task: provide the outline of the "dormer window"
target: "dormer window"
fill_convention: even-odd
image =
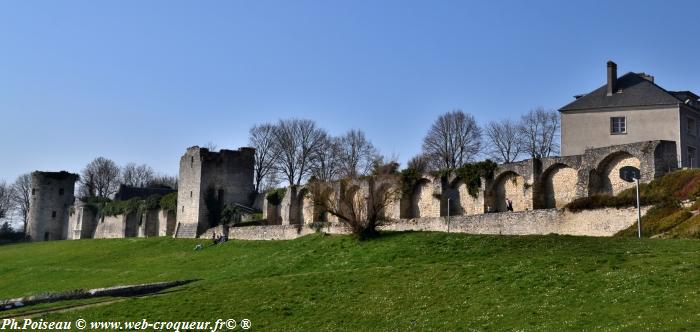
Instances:
[[[610,131],[612,135],[622,134],[626,134],[626,118],[624,117],[611,117],[610,120]]]

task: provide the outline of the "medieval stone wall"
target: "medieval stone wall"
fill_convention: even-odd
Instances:
[[[576,187],[578,180],[578,172],[573,168],[562,164],[558,164],[551,168],[547,173],[543,174],[542,183],[543,188],[542,192],[544,199],[544,208],[559,208],[563,207],[569,202],[576,198]]]
[[[675,143],[666,141],[652,141],[587,150],[584,155],[532,159],[497,166],[492,178],[481,178],[481,185],[474,196],[470,195],[464,182],[453,174],[443,178],[426,175],[419,179],[411,191],[405,192],[386,207],[385,218],[389,220],[402,219],[429,218],[448,216],[478,215],[490,211],[501,212],[506,211],[506,199],[512,201],[514,212],[551,208],[561,208],[576,198],[603,193],[614,195],[635,184],[620,180],[619,171],[622,166],[632,166],[640,169],[642,182],[647,182],[669,170],[667,160],[674,159]],[[285,197],[279,206],[267,209],[268,221],[278,217],[282,221],[269,223],[286,225],[308,224],[324,220],[337,222],[337,218],[324,217],[313,205],[313,199],[305,187],[293,187],[288,189]],[[366,199],[370,182],[357,180],[349,183],[342,182],[343,190],[337,182],[333,190],[336,195],[354,195],[355,205],[367,204]],[[394,188],[401,187],[400,178],[396,177],[381,185]],[[360,205],[355,210],[362,210]]]
[[[88,208],[81,203],[75,205],[70,213],[68,225],[68,234],[67,239],[73,240],[93,238],[97,221],[95,213],[92,209]]]
[[[142,213],[138,216],[139,220],[138,227],[138,237],[155,237],[159,236],[159,227],[160,223],[159,216],[159,210],[151,210]]]
[[[554,234],[584,236],[611,236],[635,223],[637,219],[637,208],[625,208],[621,209],[605,208],[574,213],[560,209],[545,209],[516,212],[493,213],[453,217],[449,217],[449,231],[456,233],[506,235],[539,235]],[[318,232],[330,234],[348,234],[350,230],[338,223],[321,223],[323,224],[234,227],[228,229],[229,238],[244,240],[289,240]],[[448,231],[448,217],[432,217],[430,218],[404,219],[391,222],[379,228],[386,231],[433,231],[444,232]],[[643,215],[648,211],[648,207],[643,207]],[[222,228],[217,228],[216,232],[221,232]]]
[[[127,227],[129,216],[127,215],[119,215],[115,216],[104,216],[97,222],[94,238],[98,239],[103,238],[122,238],[126,237],[127,231]],[[131,216],[131,224],[136,223],[134,213]]]
[[[176,215],[175,211],[159,210],[158,213],[158,236],[173,236],[176,224]]]

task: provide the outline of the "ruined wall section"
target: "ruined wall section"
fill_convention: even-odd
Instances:
[[[88,239],[93,238],[97,222],[95,211],[89,208],[79,201],[77,201],[70,212],[68,227],[68,234],[67,239],[73,240],[82,239]]]
[[[537,176],[541,171],[541,164],[539,159],[530,159],[523,161],[499,165],[494,172],[493,181],[487,191],[487,205],[494,211],[502,212],[507,210],[506,199],[511,199],[514,211],[519,211],[532,210],[535,206],[536,188],[535,183]]]
[[[554,234],[584,236],[611,236],[635,223],[637,216],[637,208],[604,208],[573,213],[562,209],[544,209],[506,213],[493,213],[474,215],[449,217],[449,232],[456,233],[504,235],[539,235]],[[290,225],[285,225],[234,227],[228,229],[229,238],[244,240],[289,240],[320,232],[330,234],[349,234],[350,230],[342,224],[332,223],[324,223],[298,226]],[[406,219],[391,221],[379,228],[384,231],[431,231],[446,232],[448,228],[448,219],[445,217]],[[649,207],[643,207],[642,211],[643,215],[648,211]]]
[[[27,231],[32,241],[60,240],[68,239],[69,219],[69,214],[75,199],[74,194],[75,182],[79,179],[78,175],[63,171],[59,172],[44,172],[36,171],[31,174],[32,182],[32,187],[30,195],[30,206],[28,216],[28,220]]]
[[[176,224],[176,215],[175,211],[159,210],[158,213],[158,236],[173,236]]]
[[[135,213],[130,213],[128,214],[124,214],[112,216],[104,216],[98,221],[95,232],[94,238],[98,239],[103,238],[116,238],[137,237],[138,233],[139,216]]]

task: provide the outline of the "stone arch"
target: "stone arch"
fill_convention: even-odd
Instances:
[[[634,183],[629,183],[619,178],[619,169],[625,166],[632,166],[640,169],[641,163],[639,158],[626,151],[617,151],[607,156],[600,162],[596,168],[591,171],[589,179],[589,195],[600,194],[604,194],[615,195],[626,189],[634,186]]]
[[[313,199],[310,192],[307,188],[302,188],[299,192],[297,196],[297,215],[298,213],[297,219],[300,224],[308,224],[314,222],[314,208]]]
[[[575,199],[578,180],[578,171],[566,164],[560,163],[556,163],[544,171],[542,175],[541,191],[544,208],[561,208],[569,202]]]
[[[462,193],[466,192],[466,186],[460,177],[456,177],[452,180],[444,179],[443,181],[440,209],[440,216],[448,216],[465,215],[465,209],[463,206],[463,198],[465,198]]]
[[[368,200],[368,209],[373,208],[380,209],[377,214],[380,220],[387,220],[396,219],[400,216],[396,213],[397,211],[397,203],[392,200],[387,201],[384,205],[382,201],[386,198],[385,195],[390,195],[389,191],[395,189],[392,185],[388,183],[382,183],[377,186],[375,190],[376,190],[375,197],[378,201],[374,203],[374,207],[370,207],[369,197]]]
[[[360,194],[361,190],[360,186],[356,184],[349,184],[349,187],[341,192],[341,195],[339,203],[340,204],[339,208],[342,214],[346,216],[353,216],[357,218],[363,218],[366,212],[366,202],[363,202],[362,198]]]
[[[512,202],[514,211],[523,211],[528,209],[532,206],[528,202],[528,197],[525,192],[527,191],[526,182],[524,177],[517,173],[512,171],[506,171],[498,175],[499,176],[494,180],[493,189],[492,206],[496,212],[503,212],[508,210],[505,202],[508,197]]]
[[[413,218],[434,217],[439,217],[439,199],[435,197],[432,188],[433,182],[429,179],[425,178],[421,178],[415,185],[411,198],[412,214]]]

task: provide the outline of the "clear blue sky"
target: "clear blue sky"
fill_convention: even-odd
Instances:
[[[246,146],[248,129],[256,123],[292,117],[313,119],[334,135],[351,128],[362,128],[384,154],[398,154],[402,162],[418,152],[426,130],[439,114],[457,108],[473,114],[481,122],[515,116],[535,107],[557,108],[572,100],[572,95],[592,90],[604,83],[606,60],[617,61],[620,72],[644,71],[656,76],[657,83],[669,89],[700,91],[700,47],[697,2],[644,1],[554,1],[548,2],[452,1],[38,1],[0,1],[0,179],[11,181],[21,173],[34,170],[67,170],[77,172],[94,157],[105,156],[123,164],[131,161],[150,164],[158,171],[177,175],[178,159],[188,146],[213,142],[221,148]]]

